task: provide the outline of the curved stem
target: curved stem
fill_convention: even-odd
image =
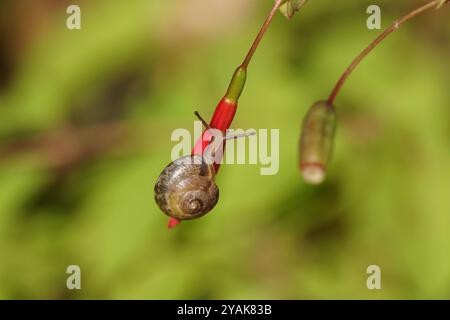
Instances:
[[[248,66],[265,33],[270,25],[271,22],[273,18],[277,11],[284,1],[285,0],[276,0],[275,4],[264,23],[259,32],[251,47],[244,60],[240,67],[246,70]]]
[[[387,37],[396,30],[400,28],[404,23],[411,19],[432,8],[436,8],[440,5],[446,3],[450,3],[450,0],[443,1],[441,0],[434,0],[414,10],[406,15],[400,19],[395,21],[385,30],[365,49],[357,56],[344,72],[334,88],[327,101],[332,105],[345,82],[352,72],[367,55],[375,48]]]

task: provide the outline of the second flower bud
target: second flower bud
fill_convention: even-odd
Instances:
[[[304,120],[303,125],[300,143],[300,168],[305,181],[312,184],[319,184],[323,182],[325,178],[327,165],[332,152],[334,140],[334,136],[336,125],[336,114],[334,106],[326,101],[318,101],[310,108]]]

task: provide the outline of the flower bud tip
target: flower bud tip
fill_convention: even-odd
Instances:
[[[177,218],[169,218],[168,229],[172,229],[177,226],[177,225],[181,223],[181,220],[175,219]]]
[[[309,163],[311,164],[306,164],[302,165],[301,169],[303,177],[305,181],[306,182],[310,184],[317,185],[321,184],[325,179],[325,170],[323,166],[319,164],[313,164]]]

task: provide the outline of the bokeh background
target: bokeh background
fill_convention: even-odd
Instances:
[[[302,118],[313,101],[326,98],[344,68],[380,31],[366,29],[366,8],[375,1],[312,1],[290,22],[278,14],[250,67],[248,80],[233,127],[243,128],[280,128],[280,172],[274,176],[260,176],[260,165],[223,165],[217,180],[222,196],[214,211],[198,221],[183,223],[171,232],[166,229],[167,220],[153,201],[153,186],[161,170],[170,160],[172,130],[179,128],[192,129],[195,109],[208,118],[224,93],[234,68],[239,64],[274,1],[266,0],[109,1],[1,0],[0,13],[0,298],[37,299],[342,299],[450,298],[450,88],[450,8],[429,12],[401,28],[370,56],[352,76],[337,100],[339,122],[335,151],[326,183],[318,188],[304,184],[297,169],[297,148]],[[425,1],[380,1],[383,27]],[[74,263],[82,267],[82,291],[66,289],[66,267]],[[66,28],[66,7],[78,3],[82,11],[82,29],[71,31]],[[366,289],[366,268],[373,263],[382,267],[382,290]]]

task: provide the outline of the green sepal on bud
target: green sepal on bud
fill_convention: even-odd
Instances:
[[[241,66],[236,69],[236,70],[233,75],[232,79],[229,85],[225,98],[231,102],[237,103],[238,100],[244,88],[246,82],[247,74],[247,69]]]
[[[448,0],[440,0],[442,1],[438,2],[436,9],[440,9],[444,4],[449,3],[450,3],[450,1]]]
[[[294,15],[297,12],[306,4],[308,0],[287,0],[281,5],[279,9],[280,11],[286,18],[291,19]]]
[[[327,101],[318,101],[310,108],[304,120],[303,125],[300,143],[300,168],[304,179],[307,183],[314,184],[319,184],[324,181],[326,173],[326,168],[332,152],[334,141],[334,137],[336,126],[336,114],[334,106]]]

